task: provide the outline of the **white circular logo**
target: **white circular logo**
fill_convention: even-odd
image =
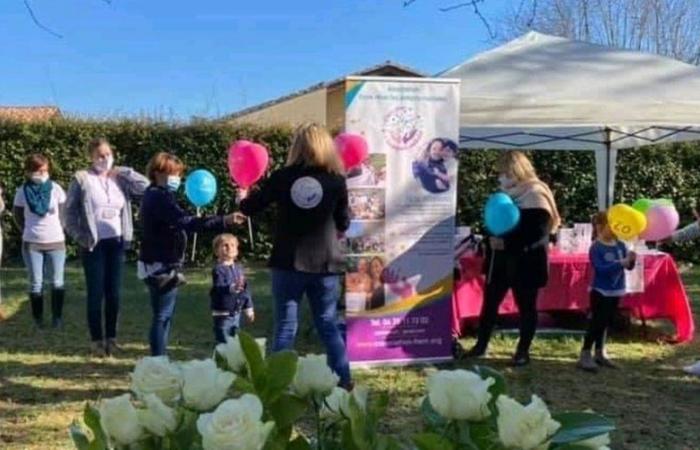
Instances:
[[[319,205],[323,198],[323,189],[319,181],[311,177],[303,177],[296,180],[292,186],[291,191],[291,197],[294,204],[298,207],[304,209],[310,209]]]

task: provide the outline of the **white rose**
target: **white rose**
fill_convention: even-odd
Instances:
[[[241,346],[238,335],[232,338],[227,336],[227,343],[217,345],[215,351],[226,360],[231,370],[236,373],[240,373],[245,368],[247,361]],[[256,342],[260,348],[263,359],[265,356],[265,339],[260,340],[256,340]]]
[[[509,397],[501,395],[496,402],[499,413],[497,420],[499,437],[502,443],[509,449],[528,450],[546,448],[549,440],[554,433],[560,428],[560,424],[552,419],[546,404],[537,396],[533,394],[530,405],[524,406]]]
[[[149,394],[155,394],[166,403],[171,404],[176,402],[181,398],[182,382],[182,376],[178,367],[170,362],[166,356],[159,356],[157,357],[146,357],[141,359],[136,365],[131,375],[131,389],[139,399],[143,400]]]
[[[323,418],[335,418],[341,416],[350,417],[350,398],[353,397],[362,411],[366,411],[367,400],[369,391],[366,387],[356,386],[351,393],[344,389],[335,387],[330,395],[326,397],[320,412]]]
[[[611,441],[608,433],[581,441],[574,443],[573,445],[592,449],[593,450],[610,450],[609,445]]]
[[[164,437],[168,432],[172,432],[177,428],[178,422],[175,410],[165,405],[160,398],[153,394],[149,394],[143,399],[147,409],[137,411],[139,421],[148,431],[157,436]]]
[[[475,373],[461,369],[449,371],[439,371],[428,376],[427,384],[429,401],[434,410],[444,418],[452,420],[459,420],[480,421],[490,416],[488,405],[492,397],[488,390],[495,382],[494,378],[483,379]]]
[[[139,440],[143,435],[144,431],[138,420],[137,412],[132,403],[130,394],[125,394],[114,398],[101,400],[99,408],[101,427],[110,440],[119,445],[129,445]]]
[[[235,374],[219,369],[213,360],[209,359],[205,360],[196,360],[181,364],[184,383],[182,392],[184,401],[187,406],[200,411],[206,411],[215,407],[225,398],[227,393],[235,378]]]
[[[274,426],[273,422],[262,423],[261,419],[263,412],[263,407],[260,401],[255,395],[245,394],[238,399],[225,400],[213,413],[202,414],[197,421],[197,429],[202,437],[202,441],[204,450],[259,450],[263,448],[269,434]]]
[[[328,396],[337,385],[339,380],[338,376],[334,374],[327,364],[325,355],[315,355],[311,354],[304,357],[299,357],[297,371],[292,384],[292,390],[301,397],[305,397],[312,393],[318,394],[324,396]]]

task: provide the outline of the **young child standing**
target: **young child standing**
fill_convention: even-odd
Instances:
[[[630,270],[634,267],[636,260],[636,253],[628,252],[624,243],[618,241],[612,232],[605,212],[600,212],[594,216],[593,223],[597,238],[590,249],[589,256],[594,273],[590,296],[590,301],[592,317],[583,345],[578,363],[580,369],[594,372],[598,370],[599,366],[611,368],[617,367],[608,359],[605,349],[606,332],[611,323],[618,308],[620,299],[625,293],[625,269]],[[590,354],[595,343],[595,358]]]
[[[239,241],[234,235],[226,233],[217,236],[213,242],[214,253],[218,261],[212,272],[212,287],[210,293],[214,335],[217,343],[225,343],[227,335],[233,337],[240,327],[240,319],[241,313],[245,314],[247,320],[253,322],[255,318],[252,298],[248,289],[242,266],[237,262]]]

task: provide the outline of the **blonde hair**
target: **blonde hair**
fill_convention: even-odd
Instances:
[[[212,245],[214,254],[216,256],[220,247],[226,242],[231,241],[235,242],[236,246],[239,246],[239,242],[238,238],[234,235],[230,233],[223,233],[216,236],[213,241]]]
[[[537,174],[531,162],[525,154],[519,151],[509,151],[501,155],[496,165],[496,169],[501,173],[506,175],[518,182],[523,182],[533,180],[538,178]]]
[[[286,163],[286,166],[299,165],[322,168],[329,172],[341,175],[344,174],[344,169],[336,150],[332,137],[325,127],[314,123],[310,123],[299,126],[296,130]]]

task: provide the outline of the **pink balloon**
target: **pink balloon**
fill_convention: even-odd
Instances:
[[[335,141],[336,147],[343,162],[345,169],[348,170],[352,169],[358,166],[367,159],[368,153],[368,145],[364,137],[354,134],[346,133],[342,133],[336,136]]]
[[[646,214],[647,220],[647,227],[641,235],[641,238],[648,241],[659,241],[670,237],[677,228],[679,224],[679,216],[675,206],[669,205],[657,204],[648,210]]]
[[[259,144],[244,140],[240,140],[233,143],[228,150],[228,167],[231,178],[242,188],[247,189],[259,180],[264,174],[267,168],[269,160],[268,152],[266,148]]]

